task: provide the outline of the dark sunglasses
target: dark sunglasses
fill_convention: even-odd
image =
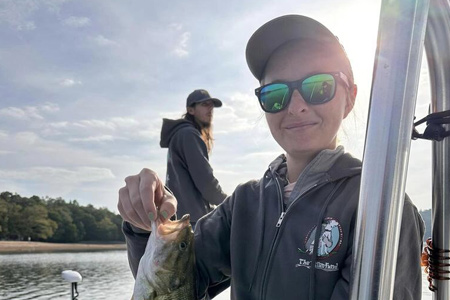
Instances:
[[[322,73],[308,76],[308,77],[295,81],[289,82],[277,82],[268,84],[255,89],[255,93],[263,110],[269,113],[276,113],[286,108],[289,104],[293,92],[296,88],[306,102],[313,105],[323,104],[333,99],[335,95],[337,86],[336,79],[340,80],[345,84],[347,88],[351,88],[347,76],[341,72],[334,72],[332,73]]]

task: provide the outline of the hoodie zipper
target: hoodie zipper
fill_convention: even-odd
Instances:
[[[282,211],[281,215],[280,216],[276,225],[276,227],[280,227],[287,213],[296,202],[302,197],[308,193],[319,185],[318,183],[316,183],[294,199],[291,204],[286,211]],[[320,184],[321,185],[322,185],[328,182],[329,181],[325,181]]]
[[[281,213],[279,218],[276,224],[277,229],[275,233],[275,237],[274,237],[266,263],[263,274],[263,278],[261,287],[261,291],[259,299],[264,300],[265,298],[265,290],[264,288],[266,285],[268,271],[272,256],[273,251],[278,241],[278,236],[284,219],[285,219],[286,215],[300,198],[308,193],[312,190],[316,188],[319,184],[315,184],[308,189],[297,197],[291,204],[285,212],[283,203],[283,199],[281,187],[277,177],[274,175],[278,190],[279,199],[281,204]],[[319,185],[321,185],[329,182],[325,181]]]
[[[266,262],[263,273],[263,278],[262,282],[260,295],[262,295],[258,298],[262,300],[265,299],[264,294],[264,288],[267,275],[267,272],[269,264],[271,260],[272,253],[275,247],[279,232],[279,226],[277,226],[276,225],[277,229],[273,241]],[[278,220],[277,225],[280,223],[280,226],[283,219],[285,214],[283,202],[281,186],[278,180],[278,176],[274,176],[274,179],[277,185],[278,196],[279,202],[281,205],[281,214],[279,219]]]

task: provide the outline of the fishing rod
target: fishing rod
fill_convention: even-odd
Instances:
[[[82,276],[78,272],[70,270],[66,270],[64,271],[63,271],[61,275],[62,275],[63,279],[71,283],[71,300],[76,300],[79,294],[77,290],[77,283],[82,281]]]

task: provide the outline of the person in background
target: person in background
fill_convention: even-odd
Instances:
[[[337,134],[343,121],[353,109],[357,93],[351,65],[343,48],[334,34],[316,20],[300,15],[287,15],[272,20],[260,27],[251,37],[246,48],[247,65],[260,84],[255,93],[264,113],[273,138],[285,151],[273,161],[260,179],[242,184],[215,210],[198,221],[195,230],[195,243],[197,290],[198,300],[217,294],[219,284],[231,279],[231,298],[242,300],[304,299],[329,300],[349,300],[354,237],[361,177],[361,161],[353,157],[338,144]],[[157,214],[164,222],[167,218],[159,212],[167,210],[169,218],[176,211],[176,200],[164,191],[163,185],[152,170],[143,169],[135,179],[148,188],[137,192],[134,184],[128,184],[119,191],[119,207],[124,220],[123,229],[129,247],[127,251],[137,258],[144,252],[140,244],[145,244],[146,238],[134,232],[130,224],[138,225],[139,220],[125,212],[144,207],[145,212]],[[421,299],[421,271],[420,262],[424,224],[416,208],[405,194],[394,289],[394,300]],[[138,260],[130,259],[131,270],[137,269]],[[139,194],[131,200],[130,194]],[[151,223],[146,220],[145,227]]]
[[[212,124],[214,108],[223,106],[219,99],[212,98],[205,89],[196,89],[187,97],[186,106],[186,112],[180,120],[163,119],[160,144],[161,148],[168,148],[167,159],[166,185],[174,194],[178,202],[177,216],[180,217],[188,213],[193,226],[199,218],[212,210],[214,206],[220,204],[227,196],[223,191],[218,181],[213,174],[213,170],[209,163],[209,158],[213,145],[213,139]]]

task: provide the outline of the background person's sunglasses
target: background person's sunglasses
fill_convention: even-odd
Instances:
[[[331,73],[322,73],[308,76],[308,77],[295,81],[289,82],[277,82],[268,84],[255,89],[255,93],[263,110],[269,113],[276,113],[287,107],[290,101],[294,89],[297,89],[307,103],[315,105],[323,104],[333,99],[336,91],[336,79],[340,79],[345,84],[347,88],[351,88],[347,76],[341,72],[333,72]]]

